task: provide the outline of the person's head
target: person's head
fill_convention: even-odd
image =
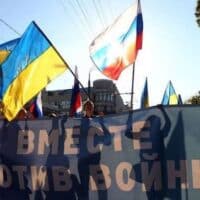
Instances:
[[[94,112],[94,105],[92,101],[88,100],[85,101],[87,102],[84,102],[83,106],[84,116],[88,117],[92,117],[92,116]]]
[[[104,116],[104,112],[103,111],[99,111],[98,114],[100,116]]]

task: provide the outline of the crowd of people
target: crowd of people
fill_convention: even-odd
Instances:
[[[24,105],[21,109],[17,114],[15,118],[15,120],[19,120],[30,119],[35,119],[35,117],[33,113],[32,111],[31,113],[31,107],[32,101],[28,102],[25,106]],[[5,119],[5,118],[3,114],[4,106],[2,102],[0,100],[0,119]]]
[[[33,113],[31,109],[31,102],[28,103],[23,107],[22,108],[18,113],[15,118],[15,120],[22,120],[29,119],[31,120],[36,118]],[[84,117],[89,118],[93,118],[94,116],[94,104],[91,100],[87,99],[83,104],[83,106],[81,116]],[[1,101],[0,103],[0,119],[4,119],[3,110],[3,105]],[[105,114],[102,112],[101,112],[97,115],[102,116]],[[52,117],[56,117],[56,114],[53,113]]]

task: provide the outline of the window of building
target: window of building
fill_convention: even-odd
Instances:
[[[102,101],[103,99],[102,93],[100,93],[99,96],[99,101]]]
[[[107,96],[105,92],[103,95],[103,100],[106,101],[107,101]]]
[[[47,92],[47,96],[53,96],[53,93],[51,92]]]

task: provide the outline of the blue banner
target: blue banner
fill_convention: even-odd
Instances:
[[[119,200],[124,199],[128,200],[151,199],[190,199],[192,200],[200,198],[200,126],[199,120],[200,110],[199,106],[177,106],[166,107],[158,106],[143,110],[138,110],[130,112],[90,119],[86,118],[58,118],[27,121],[16,121],[10,122],[4,121],[0,121],[0,199],[12,200],[15,199],[42,199],[52,200],[55,199],[64,200],[89,199],[93,200],[97,199],[108,200],[112,199]]]

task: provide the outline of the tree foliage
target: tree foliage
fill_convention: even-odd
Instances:
[[[200,26],[200,0],[197,0],[196,13],[195,11],[196,20],[199,26]]]
[[[188,101],[189,103],[194,104],[200,104],[200,90],[197,95],[191,97]]]

